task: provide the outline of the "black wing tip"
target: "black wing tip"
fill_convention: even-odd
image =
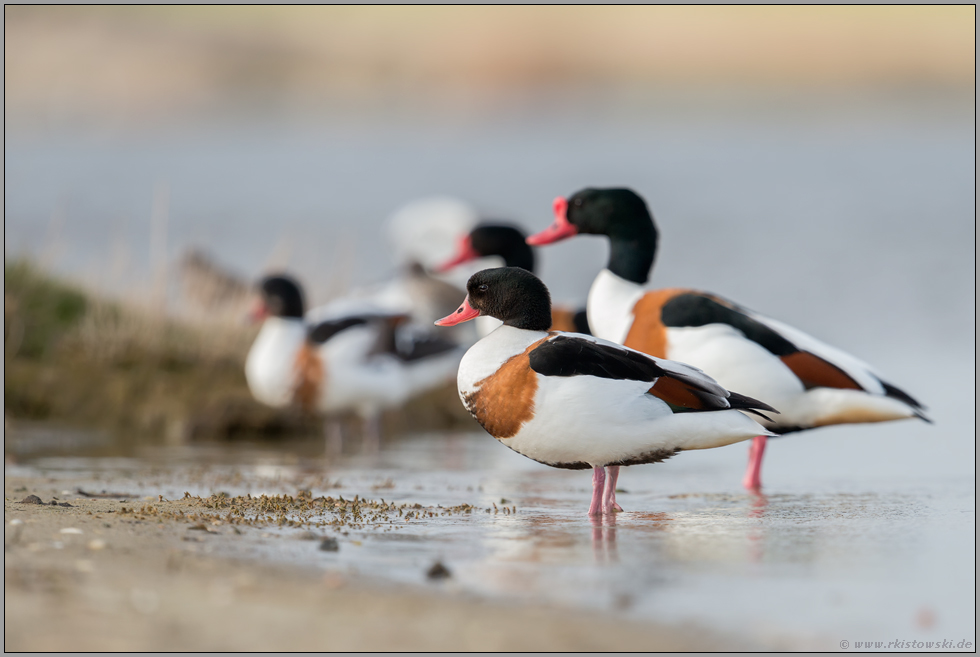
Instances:
[[[757,410],[749,408],[742,408],[741,410],[747,413],[750,413],[759,417],[760,417],[769,422],[773,422],[772,418],[769,417],[763,413]]]
[[[757,411],[767,411],[777,414],[781,414],[778,410],[771,406],[763,402],[739,393],[729,391],[729,395],[728,400],[731,408],[743,410],[767,417]],[[769,417],[766,419],[771,421]]]
[[[878,379],[885,392],[885,396],[896,399],[910,406],[917,416],[931,423],[925,416],[921,414],[927,408],[906,392],[891,384],[880,379]]]
[[[925,422],[929,424],[935,424],[935,422],[924,414],[920,408],[913,408],[914,415]]]

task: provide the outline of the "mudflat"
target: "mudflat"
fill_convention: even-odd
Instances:
[[[5,651],[127,651],[472,650],[486,651],[539,650],[708,650],[752,648],[746,642],[707,633],[698,628],[622,620],[613,614],[486,601],[453,588],[451,581],[434,576],[430,584],[417,587],[381,583],[369,577],[221,556],[223,542],[261,537],[260,529],[225,521],[226,510],[210,508],[206,498],[163,499],[159,496],[129,499],[123,494],[90,492],[68,479],[6,477],[4,490],[5,562]],[[323,535],[300,531],[299,538],[323,540]]]

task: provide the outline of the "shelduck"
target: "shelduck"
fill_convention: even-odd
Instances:
[[[593,491],[589,515],[607,514],[621,509],[614,498],[620,466],[660,462],[683,450],[719,447],[760,435],[775,435],[741,411],[765,418],[761,411],[776,412],[771,406],[725,389],[698,369],[682,363],[659,359],[608,341],[580,334],[551,331],[550,295],[544,284],[528,271],[512,266],[476,272],[468,281],[466,297],[456,312],[435,323],[440,326],[451,326],[485,315],[498,318],[503,324],[468,350],[460,363],[457,384],[462,403],[487,432],[513,450],[536,461],[558,468],[593,469]]]
[[[275,407],[297,406],[307,411],[328,414],[351,411],[360,416],[367,424],[366,440],[376,444],[380,437],[379,419],[382,411],[400,406],[412,397],[451,381],[465,350],[454,343],[431,336],[403,335],[398,330],[407,317],[367,303],[349,304],[346,313],[337,312],[311,323],[304,315],[304,300],[300,285],[286,274],[264,277],[259,286],[260,298],[253,316],[263,323],[246,359],[245,372],[250,391],[259,402]]]
[[[587,300],[588,321],[595,335],[662,358],[684,361],[704,370],[724,386],[737,389],[776,406],[782,414],[763,423],[780,434],[834,424],[876,422],[917,417],[927,421],[922,405],[901,389],[889,383],[864,362],[797,329],[754,312],[714,294],[686,289],[645,290],[645,285],[654,260],[658,239],[657,228],[644,200],[630,189],[587,189],[554,201],[554,224],[527,240],[532,246],[552,243],[581,234],[605,235],[610,239],[610,255],[607,267],[596,276]],[[749,489],[761,488],[761,466],[767,438],[763,433],[752,442],[749,464],[742,484]]]
[[[471,262],[484,258],[499,257],[505,267],[519,267],[535,274],[535,252],[526,242],[527,235],[522,229],[508,223],[482,223],[458,240],[455,254],[448,260],[433,269],[435,273],[445,273],[464,263]],[[556,330],[590,334],[585,308],[571,308],[559,306],[552,306],[552,329]],[[477,322],[484,322],[487,328],[480,331],[482,338],[501,324],[498,320],[486,316],[478,319]]]

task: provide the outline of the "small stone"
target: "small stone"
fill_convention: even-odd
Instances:
[[[438,560],[427,572],[426,575],[428,579],[436,580],[448,578],[452,576],[451,571]]]
[[[316,540],[320,538],[319,534],[309,531],[304,531],[296,535],[295,538],[299,540]]]
[[[84,533],[81,529],[68,527],[70,528],[64,528],[60,530],[60,534],[67,534],[80,535]]]
[[[11,525],[20,525],[24,522],[20,519],[13,519],[8,523]]]
[[[43,504],[43,502],[38,496],[34,495],[29,495],[23,499],[20,503],[25,504]]]
[[[192,526],[188,527],[188,530],[207,531],[208,531],[208,528],[203,524],[197,524]]]
[[[88,549],[94,551],[98,551],[103,549],[108,546],[105,541],[101,539],[92,539],[87,545]]]
[[[319,550],[323,551],[327,551],[334,552],[339,551],[339,545],[338,541],[334,538],[330,537],[326,537],[321,541],[319,546]]]

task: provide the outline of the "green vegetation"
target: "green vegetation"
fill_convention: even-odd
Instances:
[[[323,436],[322,418],[305,415],[297,409],[275,410],[253,401],[244,378],[244,359],[254,335],[254,329],[222,324],[192,325],[155,313],[100,298],[44,272],[26,260],[5,261],[4,368],[5,415],[10,419],[40,421],[106,430],[126,441],[162,440],[175,443],[201,439]],[[385,417],[386,431],[444,428],[467,422],[453,390],[447,388],[418,399],[403,411]]]

